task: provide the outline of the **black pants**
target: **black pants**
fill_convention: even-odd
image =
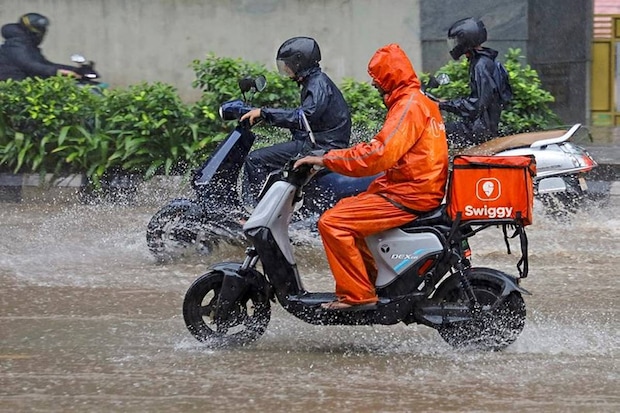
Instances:
[[[294,156],[300,153],[304,150],[305,140],[292,140],[292,141],[276,144],[272,146],[258,149],[250,152],[245,161],[244,166],[244,173],[243,186],[244,200],[250,205],[255,206],[261,188],[269,174],[273,171],[280,169]]]

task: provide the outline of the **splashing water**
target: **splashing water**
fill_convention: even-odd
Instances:
[[[0,289],[0,406],[7,411],[193,411],[200,410],[237,411],[241,409],[283,411],[332,410],[397,412],[408,411],[610,411],[619,411],[620,285],[617,276],[620,260],[617,244],[620,235],[619,206],[605,203],[576,212],[569,220],[558,221],[536,208],[534,225],[529,227],[530,275],[521,285],[533,294],[525,298],[528,313],[525,330],[513,345],[498,353],[463,352],[452,349],[430,328],[414,325],[344,327],[307,325],[273,304],[271,322],[264,336],[251,347],[210,352],[186,332],[181,313],[182,296],[192,281],[214,262],[242,260],[243,248],[223,244],[212,257],[193,256],[159,265],[147,250],[143,234],[154,208],[82,205],[62,206],[4,204],[0,210]],[[333,282],[319,240],[313,232],[298,231],[293,236],[300,271],[308,290],[333,290]],[[514,275],[520,253],[516,242],[507,256],[501,230],[486,229],[471,239],[474,266],[491,266]]]

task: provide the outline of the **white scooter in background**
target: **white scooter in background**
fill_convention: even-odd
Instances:
[[[580,124],[575,124],[567,130],[562,129],[524,133],[496,138],[476,146],[465,149],[461,152],[470,155],[496,155],[500,156],[521,155],[534,155],[536,160],[537,172],[534,182],[535,192],[545,207],[554,213],[573,212],[586,197],[588,189],[586,178],[587,173],[597,166],[597,163],[587,151],[574,142],[589,138],[589,131]]]
[[[575,212],[587,197],[588,185],[585,178],[586,174],[596,167],[597,163],[585,149],[577,145],[576,142],[591,140],[588,129],[578,123],[567,129],[558,129],[523,133],[496,138],[475,146],[459,150],[459,154],[508,156],[513,155],[534,155],[536,160],[537,172],[534,182],[535,193],[545,207],[547,211],[554,215],[564,215],[569,212]],[[451,79],[445,74],[441,74],[436,77],[432,76],[423,88],[425,95],[436,101],[440,100],[427,90],[449,83]]]

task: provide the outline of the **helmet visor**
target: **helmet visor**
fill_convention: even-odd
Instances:
[[[447,37],[448,50],[451,51],[455,49],[458,45],[458,39],[455,37],[449,37],[448,39]]]
[[[289,67],[284,60],[278,59],[276,61],[277,68],[279,73],[283,76],[290,77],[288,78],[293,78],[295,74],[294,73]]]

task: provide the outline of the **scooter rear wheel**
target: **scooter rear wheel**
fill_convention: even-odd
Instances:
[[[221,271],[212,271],[201,276],[195,280],[186,293],[183,305],[183,314],[186,325],[191,334],[198,340],[205,343],[211,347],[224,347],[234,345],[244,345],[252,342],[259,338],[265,331],[271,317],[270,303],[268,297],[256,288],[250,287],[246,293],[234,305],[225,321],[220,321],[215,317],[216,303],[222,287],[224,275]]]
[[[525,324],[526,311],[524,300],[519,292],[514,291],[506,297],[501,297],[501,286],[482,280],[470,280],[475,295],[481,306],[493,307],[499,302],[499,306],[491,310],[487,310],[476,316],[472,320],[445,325],[438,328],[438,332],[447,343],[456,348],[465,349],[477,349],[489,351],[498,351],[504,349],[515,341],[523,329]],[[456,302],[465,303],[466,301],[460,288],[454,288],[445,298],[445,302]]]

